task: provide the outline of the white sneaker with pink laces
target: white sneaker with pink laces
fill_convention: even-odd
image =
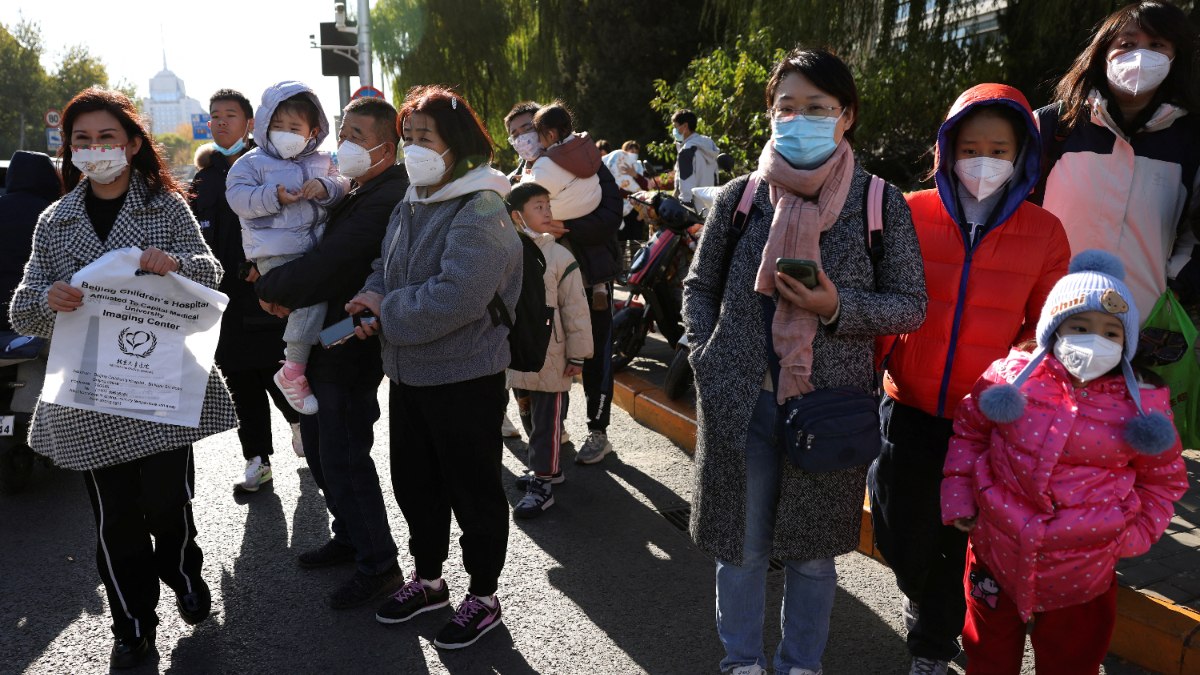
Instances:
[[[273,376],[273,380],[283,394],[291,407],[301,414],[312,415],[318,411],[318,403],[309,386],[306,377],[301,375],[294,379],[287,378],[282,368]]]

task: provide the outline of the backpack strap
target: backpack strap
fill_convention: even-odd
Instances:
[[[723,297],[725,287],[736,246],[746,229],[750,213],[753,208],[753,200],[763,177],[757,171],[750,174],[737,208],[729,222],[727,240],[721,270],[721,277],[718,297]]]
[[[886,218],[885,209],[885,195],[886,181],[875,175],[871,175],[869,185],[864,195],[864,210],[866,214],[866,226],[865,241],[873,267],[882,260],[884,246],[882,232]]]

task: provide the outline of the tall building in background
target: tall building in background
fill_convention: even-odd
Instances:
[[[163,70],[150,79],[150,97],[143,100],[143,108],[151,119],[152,133],[156,135],[175,131],[181,124],[191,124],[191,115],[206,113],[205,109],[198,100],[186,96],[184,82],[167,68],[165,51],[163,61]]]

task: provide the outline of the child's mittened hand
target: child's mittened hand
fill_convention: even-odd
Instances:
[[[954,520],[954,527],[959,530],[965,532],[969,532],[976,526],[976,518],[972,517],[973,518],[958,518]]]
[[[292,193],[288,191],[281,185],[277,185],[277,195],[281,206],[289,205],[300,201],[305,198],[299,193]]]
[[[324,199],[328,197],[328,192],[324,184],[318,179],[313,179],[306,181],[303,185],[300,192],[300,197],[307,200]]]

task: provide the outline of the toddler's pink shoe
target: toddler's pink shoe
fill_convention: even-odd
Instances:
[[[315,414],[318,410],[318,403],[308,384],[307,379],[304,375],[300,375],[293,379],[289,379],[285,373],[285,370],[281,368],[273,377],[274,382],[285,396],[290,406],[300,413],[307,415]]]

